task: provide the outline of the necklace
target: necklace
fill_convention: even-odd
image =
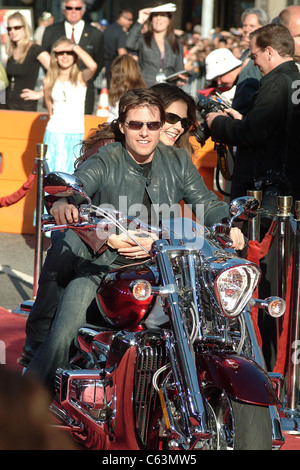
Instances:
[[[67,100],[66,86],[66,82],[61,82],[62,86],[63,101],[66,102]]]

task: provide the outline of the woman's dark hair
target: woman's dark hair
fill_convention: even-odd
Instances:
[[[195,101],[192,96],[191,96],[179,87],[175,85],[173,85],[166,83],[158,83],[154,85],[149,89],[154,90],[159,96],[163,103],[164,109],[171,105],[173,102],[181,100],[187,104],[187,116],[191,122],[192,126],[197,126],[196,105]]]
[[[167,13],[168,16],[170,20],[167,31],[167,39],[173,52],[178,53],[179,53],[179,43],[175,34],[174,31],[173,17],[172,13]],[[146,23],[147,27],[147,31],[144,34],[144,38],[145,42],[148,47],[151,47],[151,42],[153,37],[153,33],[152,20],[154,14],[150,14],[149,18]],[[159,2],[154,5],[155,7],[158,6],[165,4],[165,2]]]
[[[187,93],[178,86],[165,83],[159,83],[152,86],[151,89],[155,91],[159,96],[165,109],[169,107],[172,103],[178,101],[182,101],[187,104],[187,116],[191,123],[190,131],[180,136],[175,143],[175,147],[184,149],[191,155],[193,151],[192,146],[190,142],[190,133],[196,129],[198,124],[197,120],[196,111],[196,104],[194,98]]]
[[[142,72],[138,63],[131,55],[127,54],[122,54],[124,55],[117,56],[112,63],[111,68],[111,77],[109,89],[109,103],[114,106],[118,103],[120,98],[123,94],[123,93],[129,89],[146,87]]]

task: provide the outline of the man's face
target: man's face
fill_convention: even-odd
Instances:
[[[245,47],[248,47],[249,43],[249,34],[260,27],[261,27],[258,18],[255,14],[250,14],[245,17],[242,27],[243,35],[243,39],[245,43]]]
[[[151,108],[144,106],[142,106],[137,108],[131,109],[127,112],[125,123],[120,123],[120,130],[124,135],[126,148],[130,155],[139,163],[146,163],[151,161],[160,139],[161,127],[156,130],[149,130],[145,123],[150,122],[161,122],[161,119],[159,109],[155,107]],[[134,130],[130,129],[129,124],[132,121],[136,121],[144,123],[140,130]]]
[[[300,11],[299,14],[291,14],[289,23],[287,26],[290,32],[294,39],[295,45],[295,59],[298,63],[300,60]]]
[[[120,23],[124,32],[128,32],[132,25],[133,21],[133,16],[131,12],[126,12],[121,16],[120,21]]]
[[[84,14],[85,11],[83,2],[80,0],[68,0],[65,5],[64,14],[66,21],[72,25],[74,25],[79,22],[82,18]]]
[[[230,89],[234,86],[236,80],[240,72],[241,67],[239,67],[217,78],[217,82],[219,86],[222,86],[227,88]]]
[[[267,48],[265,49],[261,49],[256,43],[256,39],[252,37],[250,44],[250,50],[251,56],[250,56],[254,61],[254,65],[258,66],[261,72],[262,76],[266,75],[268,73],[272,70],[272,65],[268,58],[268,52]]]

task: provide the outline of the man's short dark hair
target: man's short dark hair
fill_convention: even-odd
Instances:
[[[160,113],[161,122],[164,123],[165,121],[165,112],[163,104],[161,99],[158,94],[154,91],[150,89],[144,88],[138,89],[131,89],[124,93],[120,99],[119,104],[119,117],[118,119],[121,124],[125,122],[128,111],[134,108],[144,107],[145,106],[150,108],[157,107]]]
[[[119,10],[118,17],[119,18],[125,14],[127,13],[131,13],[133,16],[133,10],[132,10],[129,8],[123,8]]]
[[[251,39],[255,37],[257,47],[261,49],[265,49],[269,46],[276,50],[281,57],[293,57],[295,48],[294,38],[286,27],[282,25],[276,24],[269,24],[254,31],[249,35]]]

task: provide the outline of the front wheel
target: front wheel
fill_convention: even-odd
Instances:
[[[216,389],[211,390],[206,394],[207,404],[208,423],[212,434],[211,438],[207,440],[199,440],[193,443],[191,450],[272,450],[272,426],[269,408],[265,406],[254,405],[237,401],[227,396],[226,392]],[[161,412],[157,414],[151,429],[147,448],[153,450],[169,450],[170,438],[165,430],[163,414]],[[177,425],[180,429],[180,420],[177,420]]]
[[[209,393],[207,397],[209,421],[213,432],[211,440],[206,444],[206,448],[218,450],[272,450],[272,425],[269,407],[250,404],[238,401],[231,398],[224,392],[217,392],[215,389],[214,393]]]

